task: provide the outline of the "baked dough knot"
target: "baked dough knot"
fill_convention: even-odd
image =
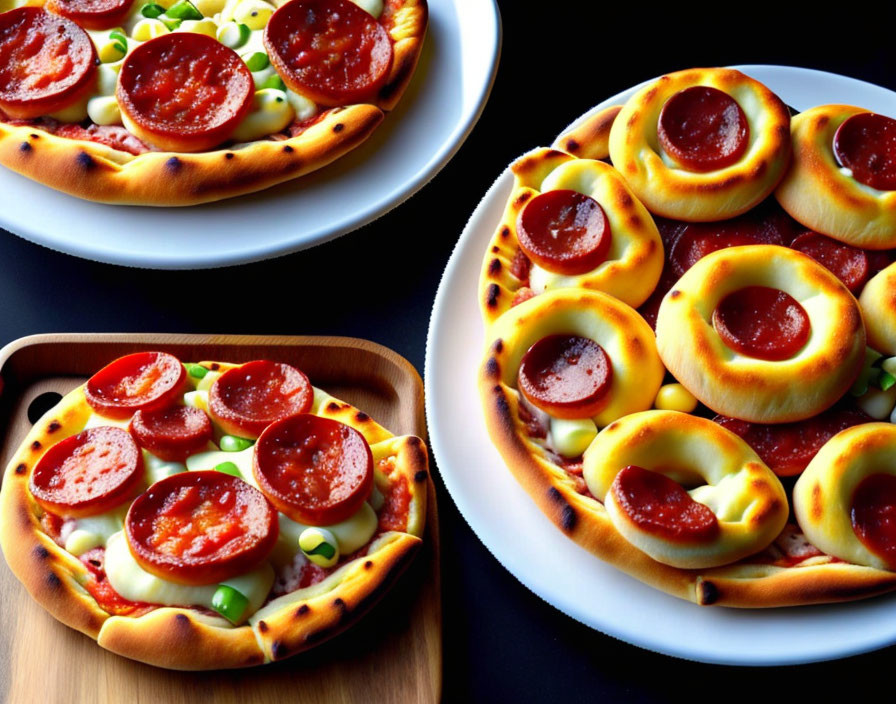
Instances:
[[[790,115],[788,108],[772,91],[757,81],[734,69],[709,68],[687,70],[665,75],[643,87],[630,98],[616,118],[610,131],[609,150],[612,161],[636,194],[652,213],[684,221],[717,221],[731,218],[747,211],[772,193],[784,175],[791,158]],[[731,97],[743,111],[748,127],[746,149],[734,163],[710,171],[695,171],[685,168],[670,157],[661,146],[657,127],[661,112],[669,99],[684,90],[700,86],[717,89]]]
[[[597,427],[602,427],[622,416],[651,407],[661,384],[665,371],[657,353],[652,330],[635,310],[618,300],[601,292],[558,289],[521,303],[506,314],[490,329],[486,358],[481,379],[483,400],[489,399],[496,383],[504,396],[519,398],[518,375],[523,355],[537,342],[551,335],[575,335],[595,341],[606,353],[612,363],[612,382],[607,392],[608,402],[593,419]],[[486,413],[492,412],[487,402]]]
[[[527,286],[536,294],[562,288],[575,288],[605,292],[634,307],[644,302],[656,286],[662,270],[664,253],[660,236],[652,217],[613,167],[597,160],[576,158],[559,150],[538,148],[517,159],[510,167],[514,177],[514,185],[500,223],[488,246],[480,277],[480,307],[487,326],[491,324],[513,306],[518,293]],[[605,259],[592,270],[576,275],[565,275],[549,271],[528,260],[520,249],[518,226],[520,216],[527,204],[540,194],[558,190],[571,190],[593,198],[603,210],[609,223],[611,242]]]
[[[717,413],[752,422],[773,423],[797,421],[816,415],[836,402],[848,390],[861,369],[865,352],[865,330],[857,302],[836,277],[808,256],[785,247],[773,245],[749,245],[718,250],[701,259],[683,275],[661,302],[656,325],[657,349],[667,369],[700,401]],[[720,302],[730,294],[751,286],[767,287],[785,292],[801,305],[807,315],[810,330],[807,342],[791,357],[777,361],[758,359],[732,350],[722,339],[713,324],[713,314]]]
[[[793,163],[775,192],[775,197],[788,214],[810,229],[857,247],[876,250],[896,247],[896,191],[879,190],[858,182],[848,169],[841,168],[834,153],[834,138],[839,127],[850,117],[870,111],[859,107],[843,105],[825,105],[810,109],[792,118]]]
[[[896,484],[896,426],[890,423],[867,423],[847,429],[837,434],[826,443],[809,464],[794,486],[793,501],[795,516],[807,539],[820,550],[850,563],[888,570],[896,570],[896,560],[891,552],[888,560],[885,553],[870,548],[858,535],[853,516],[864,508],[874,510],[874,506],[866,503],[868,491],[862,492],[862,484],[868,480],[879,483],[867,485],[882,501],[886,501],[884,489],[888,489],[892,500],[893,488]]]
[[[742,439],[708,419],[673,411],[648,410],[621,418],[601,431],[584,454],[584,478],[591,493],[604,503],[611,522],[623,537],[640,550],[659,562],[679,568],[705,568],[728,564],[763,550],[777,537],[785,525],[788,513],[787,496],[779,480]],[[635,518],[619,502],[615,481],[619,472],[630,465],[661,474],[679,484],[694,487],[687,491],[693,501],[710,508],[719,528],[707,536],[670,536]]]

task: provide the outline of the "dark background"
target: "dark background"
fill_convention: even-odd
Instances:
[[[660,73],[695,66],[759,63],[805,66],[853,76],[896,90],[896,43],[892,38],[892,16],[846,18],[848,7],[797,23],[781,21],[782,2],[775,12],[763,13],[755,6],[737,5],[729,17],[658,13],[630,2],[618,13],[597,2],[506,0],[499,2],[503,23],[503,50],[494,89],[480,121],[458,154],[430,184],[400,207],[370,225],[326,245],[277,260],[234,268],[189,272],[144,271],[94,263],[59,254],[4,233],[0,239],[0,344],[40,332],[166,332],[348,335],[370,339],[395,349],[423,372],[426,329],[440,275],[465,222],[488,187],[511,160],[528,149],[549,143],[571,120],[605,98]],[[609,701],[662,701],[681,696],[755,700],[787,692],[828,699],[839,693],[863,694],[889,684],[893,648],[836,662],[786,668],[734,668],[696,664],[647,652],[583,627],[534,596],[496,562],[461,518],[435,472],[441,518],[444,632],[444,701],[563,701],[584,697]],[[321,295],[340,281],[338,298]]]

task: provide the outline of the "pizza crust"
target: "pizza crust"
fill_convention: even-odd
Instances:
[[[84,587],[90,574],[80,560],[60,547],[44,532],[40,519],[43,511],[27,490],[31,470],[49,446],[79,431],[91,412],[81,386],[72,391],[34,425],[7,466],[0,495],[0,546],[10,568],[34,599],[57,620],[93,638],[106,649],[132,659],[170,669],[191,670],[239,668],[283,658],[309,648],[351,627],[374,605],[407,566],[422,544],[429,476],[426,447],[422,440],[413,436],[392,436],[362,411],[322,393],[317,413],[337,418],[362,433],[370,442],[381,443],[380,454],[395,458],[395,473],[405,478],[411,495],[407,532],[387,531],[370,543],[369,553],[351,560],[319,584],[281,596],[261,608],[245,625],[234,627],[226,619],[206,610],[162,606],[137,617],[111,615],[102,609]]]

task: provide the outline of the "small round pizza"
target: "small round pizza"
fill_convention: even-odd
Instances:
[[[896,119],[857,107],[844,105],[823,105],[795,115],[792,122],[794,161],[785,178],[775,192],[775,197],[789,214],[810,229],[851,245],[874,250],[896,248]]]
[[[257,360],[238,365],[219,362],[184,363],[168,353],[147,350],[114,360],[66,396],[36,423],[8,465],[0,495],[0,545],[12,571],[32,595],[53,617],[95,639],[103,648],[136,660],[170,669],[197,670],[246,667],[286,658],[351,627],[395,581],[422,545],[429,474],[425,443],[415,436],[394,436],[363,412],[313,386],[303,371],[279,361]]]
[[[477,383],[487,432],[509,470],[558,530],[592,554],[650,585],[697,604],[755,608],[847,601],[896,590],[896,540],[886,525],[896,508],[885,451],[896,417],[896,244],[870,233],[884,222],[889,192],[889,122],[853,108],[825,137],[825,170],[803,173],[806,130],[836,121],[827,107],[807,111],[793,119],[793,148],[789,110],[768,88],[731,69],[691,69],[650,81],[625,104],[594,111],[543,148],[524,154],[509,167],[514,180],[502,217],[484,252],[478,292],[487,341]],[[609,262],[606,240],[650,222],[649,257]],[[821,220],[810,220],[785,201],[794,182],[793,207],[825,205]],[[862,226],[840,217],[845,202],[872,217]],[[862,195],[836,187],[842,201],[814,183],[850,182]],[[626,277],[616,281],[596,276],[626,262]],[[598,177],[621,195],[613,200],[594,187]],[[868,236],[849,235],[854,224]]]
[[[191,205],[249,193],[304,175],[327,164],[363,143],[395,106],[413,76],[428,22],[425,0],[71,0],[45,0],[0,13],[0,165],[54,188],[85,199],[109,203],[166,206]]]
[[[692,69],[666,75],[644,87],[628,100],[612,123],[609,139],[609,153],[613,164],[652,213],[685,221],[714,221],[727,219],[745,212],[770,195],[783,177],[791,159],[790,114],[784,103],[764,85],[734,69]]]

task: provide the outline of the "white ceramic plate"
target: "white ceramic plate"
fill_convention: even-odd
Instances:
[[[67,196],[0,167],[0,226],[31,241],[78,256],[109,263],[151,268],[184,269],[233,265],[294,252],[343,235],[379,217],[420,189],[448,162],[474,126],[489,95],[497,67],[500,44],[500,20],[495,2],[462,3],[462,13],[452,0],[429,0],[430,18],[424,47],[415,76],[396,110],[390,114],[367,142],[330,166],[307,176],[259,193],[202,206],[183,208],[157,208],[102,205]]]
[[[485,248],[500,219],[513,182],[507,170],[496,181],[473,214],[447,266],[437,294],[429,332],[425,374],[426,403],[430,437],[437,465],[448,489],[467,522],[499,561],[529,589],[568,615],[589,626],[630,643],[662,653],[712,663],[758,665],[802,663],[851,655],[896,643],[896,596],[840,605],[767,610],[738,610],[697,606],[664,594],[625,575],[566,539],[540,511],[507,470],[484,428],[475,379],[485,339],[477,301],[478,278]],[[800,110],[824,103],[851,103],[896,116],[896,94],[882,88],[842,76],[791,67],[747,66],[739,68],[769,86],[792,106]],[[599,104],[593,111],[625,101],[635,88]],[[555,135],[543,135],[542,143],[551,143]]]

